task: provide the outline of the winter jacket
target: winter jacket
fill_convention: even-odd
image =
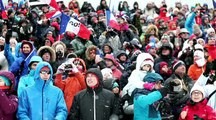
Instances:
[[[10,93],[12,93],[14,89],[14,85],[15,79],[13,74],[8,72],[9,71],[1,71],[0,76],[3,76],[7,78],[11,81],[12,85],[11,83],[11,88],[8,90],[4,90],[4,91],[0,89],[0,119],[5,120],[16,120],[15,117],[18,106],[18,101],[17,96],[16,96],[12,94]]]
[[[51,120],[55,119],[60,120],[65,120],[67,116],[67,110],[62,91],[58,88],[52,85],[51,81],[52,81],[53,72],[51,67],[49,63],[45,62],[39,62],[37,66],[34,77],[35,81],[35,84],[31,86],[24,89],[19,98],[19,104],[17,114],[18,119],[23,119],[40,120],[42,119]],[[45,81],[40,78],[40,70],[45,66],[49,67],[50,71],[50,76],[49,80]]]
[[[5,92],[3,92],[0,88],[0,102],[1,100],[0,105],[0,118],[3,120],[14,120],[15,118],[15,114],[17,110],[18,105],[18,101],[17,97],[11,94],[12,95],[6,95]]]
[[[121,49],[122,45],[119,37],[117,33],[113,31],[108,31],[110,32],[105,32],[102,34],[101,35],[99,38],[99,43],[100,41],[99,46],[101,46],[101,48],[104,44],[109,43],[111,46],[112,44],[113,51],[116,52]]]
[[[78,73],[75,73],[71,76],[70,76],[63,80],[62,78],[62,74],[57,74],[55,80],[55,82],[54,82],[56,86],[60,88],[63,92],[64,94],[64,98],[67,106],[68,112],[69,112],[73,102],[74,96],[80,91],[86,88],[86,86],[84,78],[85,76],[80,72],[76,72]],[[84,66],[84,73],[86,72],[85,65],[84,61],[81,61],[81,58],[80,60]]]
[[[215,56],[216,50],[216,46],[211,46],[207,44],[206,46],[205,44],[205,47],[207,50],[209,54],[209,58],[210,56],[212,59],[216,59],[216,54]]]
[[[11,51],[10,48],[10,44],[5,44],[4,49],[4,55],[6,58],[8,62],[9,67],[12,65],[15,60],[15,56],[13,56]],[[18,46],[18,45],[17,44],[17,46]]]
[[[214,90],[216,90],[216,82],[213,83],[215,84],[206,84],[209,78],[204,76],[202,73],[201,75],[197,81],[196,80],[195,85],[199,85],[203,87],[205,91],[206,95],[206,97],[210,97],[209,96]],[[213,96],[208,100],[208,105],[211,106],[216,112],[216,104],[215,97],[216,99],[216,94],[211,95]]]
[[[91,73],[96,74],[96,75],[99,79],[99,85],[97,88],[93,89],[87,86],[87,89],[83,90],[77,94],[74,98],[73,104],[68,117],[68,120],[108,120],[111,118],[109,117],[115,116],[118,111],[118,105],[116,104],[115,95],[110,91],[103,88],[102,82],[103,78],[102,79],[102,74],[99,69],[95,68],[92,68],[88,70],[86,74]],[[94,119],[94,114],[97,117],[95,118]]]
[[[161,93],[159,91],[156,91],[152,92],[146,95],[141,95],[134,98],[134,120],[161,120],[161,116],[159,111],[154,111],[157,117],[152,118],[148,115],[153,114],[153,113],[149,111],[150,109],[150,105],[151,105],[155,102],[161,99],[162,97]]]
[[[18,84],[18,88],[17,92],[18,96],[19,97],[23,90],[24,89],[27,87],[32,86],[35,82],[34,80],[35,70],[34,70],[30,68],[32,63],[35,62],[39,62],[37,63],[42,62],[42,58],[38,56],[33,56],[30,61],[28,66],[29,68],[29,74],[26,75],[21,77]]]
[[[152,59],[153,60],[152,56],[150,54],[146,53],[142,53],[138,55],[136,62],[136,69],[134,70],[133,71],[128,79],[128,83],[123,89],[123,95],[127,94],[128,93],[131,97],[131,95],[134,90],[134,89],[139,88],[143,88],[144,81],[143,80],[147,73],[147,71],[143,71],[139,69],[141,69],[141,66],[144,60],[148,59]]]
[[[193,12],[187,17],[185,24],[185,28],[189,31],[190,35],[193,34],[193,26],[195,23],[195,18],[196,14],[197,13]]]
[[[216,118],[216,114],[214,110],[209,106],[207,104],[208,101],[205,99],[201,101],[197,103],[196,102],[194,106],[193,104],[195,103],[190,103],[190,101],[187,105],[187,106],[184,107],[182,111],[184,111],[188,110],[188,111],[187,115],[185,119],[183,119],[180,117],[179,116],[179,120],[194,120],[194,116],[196,115],[200,118],[204,120],[215,120]]]
[[[206,67],[206,63],[203,67],[197,67],[199,66],[195,63],[191,65],[188,70],[188,75],[191,79],[196,81],[200,76],[201,75],[203,75],[201,74],[205,71]]]
[[[33,47],[32,46],[33,50],[28,54],[30,55],[27,56],[22,53],[22,56],[16,59],[13,63],[10,68],[10,70],[16,77],[16,87],[18,84],[18,82],[20,78],[21,77],[28,74],[28,67],[30,59],[37,54],[36,49]]]
[[[82,40],[79,38],[75,38],[77,39],[74,39],[71,43],[74,50],[74,53],[78,56],[83,59],[84,57],[85,59],[85,51],[88,46],[92,45],[92,42],[88,40]]]

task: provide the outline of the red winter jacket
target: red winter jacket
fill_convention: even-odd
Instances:
[[[202,100],[204,101],[198,103],[194,105],[193,105],[190,103],[188,103],[188,105],[184,107],[182,111],[186,111],[188,108],[188,112],[187,115],[185,119],[182,119],[180,115],[179,120],[194,120],[194,115],[196,115],[201,118],[205,120],[216,120],[216,114],[214,110],[209,106],[207,104],[208,100],[207,102],[207,99]]]

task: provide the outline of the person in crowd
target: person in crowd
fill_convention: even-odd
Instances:
[[[40,47],[37,52],[37,55],[41,57],[43,60],[44,61],[49,62],[51,64],[56,61],[56,55],[55,51],[52,47],[46,46],[42,46],[44,47]]]
[[[162,119],[161,114],[160,116],[160,111],[157,110],[157,106],[159,105],[157,102],[164,97],[166,97],[167,93],[171,90],[171,88],[175,85],[167,87],[162,87],[163,78],[157,73],[149,73],[144,77],[144,81],[145,83],[143,85],[144,89],[136,89],[134,92],[134,120],[154,119]]]
[[[183,108],[179,118],[179,120],[189,120],[196,119],[194,120],[204,119],[208,119],[212,120],[216,119],[216,113],[213,108],[206,104],[208,103],[207,99],[205,99],[205,92],[202,86],[196,85],[194,85],[190,92],[190,99],[187,105]]]
[[[28,66],[31,58],[36,55],[36,51],[34,47],[31,42],[25,41],[23,41],[21,45],[22,56],[21,56],[14,61],[10,68],[10,70],[16,77],[16,90],[18,85],[18,84],[20,77],[21,77],[28,74]]]
[[[178,119],[181,111],[184,106],[189,98],[189,93],[194,83],[192,79],[187,76],[186,72],[186,68],[184,62],[179,60],[176,60],[173,64],[173,74],[164,82],[164,86],[169,86],[173,84],[174,84],[177,86],[172,89],[171,93],[169,93],[169,97],[172,107],[172,112],[175,117],[175,119]]]
[[[54,86],[53,87],[52,80],[53,72],[52,68],[50,64],[46,62],[39,62],[37,66],[35,72],[34,78],[35,82],[35,84],[25,89],[24,89],[19,98],[17,116],[18,119],[30,119],[35,120],[42,119],[46,119],[50,120],[57,119],[65,120],[67,117],[67,109],[65,101],[63,95],[62,91],[58,88]]]
[[[118,105],[114,103],[116,103],[116,102],[114,94],[110,91],[103,88],[103,77],[101,71],[97,68],[92,68],[88,70],[85,77],[85,81],[87,86],[87,88],[78,93],[74,98],[72,107],[71,108],[68,118],[70,120],[81,120],[79,119],[87,120],[91,119],[106,120],[113,119],[117,117],[118,117],[116,113],[118,110]]]
[[[20,96],[24,88],[25,89],[27,87],[32,86],[35,82],[34,78],[35,72],[36,67],[39,62],[42,62],[42,58],[38,56],[33,56],[30,61],[28,66],[29,70],[29,74],[26,75],[21,77],[19,81],[17,93],[19,98],[19,96]]]
[[[60,65],[57,70],[56,76],[54,84],[62,90],[64,94],[64,96],[66,103],[68,111],[69,113],[70,111],[70,109],[73,103],[74,96],[80,91],[86,88],[86,86],[84,78],[85,77],[84,73],[86,72],[86,68],[85,63],[82,59],[78,58],[73,58],[69,59],[65,62]],[[66,77],[65,79],[63,78],[64,74],[62,73],[66,72]]]
[[[0,105],[0,115],[1,119],[9,120],[13,120],[16,119],[16,113],[18,106],[18,100],[17,96],[13,95],[12,93],[14,89],[13,86],[14,88],[15,82],[15,77],[13,73],[9,71],[2,71],[4,70],[0,71],[0,102],[1,100]]]

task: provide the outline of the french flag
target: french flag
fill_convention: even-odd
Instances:
[[[87,28],[87,27],[75,19],[62,13],[60,27],[60,34],[62,34],[66,32],[67,31],[73,32],[73,33],[82,38],[85,39],[89,40],[90,38],[91,33]]]
[[[56,9],[54,10],[59,10],[59,7],[56,1],[57,0],[41,0],[41,2],[45,2],[43,3],[47,4],[52,7]]]
[[[7,14],[5,10],[4,3],[3,5],[3,0],[0,0],[0,7],[1,11],[2,19],[8,19]]]
[[[110,10],[106,10],[105,15],[106,13],[106,25],[111,27],[112,28],[117,29],[115,30],[120,30],[120,27],[116,19],[113,14],[112,14]]]
[[[53,19],[61,16],[63,14],[61,12],[57,10],[58,11],[54,10],[56,11],[52,11],[45,14],[46,18],[51,19]]]
[[[213,7],[216,8],[216,1],[214,0],[212,0],[213,4]]]

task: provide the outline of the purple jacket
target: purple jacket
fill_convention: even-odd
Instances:
[[[0,119],[7,120],[13,120],[15,119],[16,111],[18,107],[18,100],[16,96],[12,95],[8,95],[8,97],[1,89],[0,92]]]

